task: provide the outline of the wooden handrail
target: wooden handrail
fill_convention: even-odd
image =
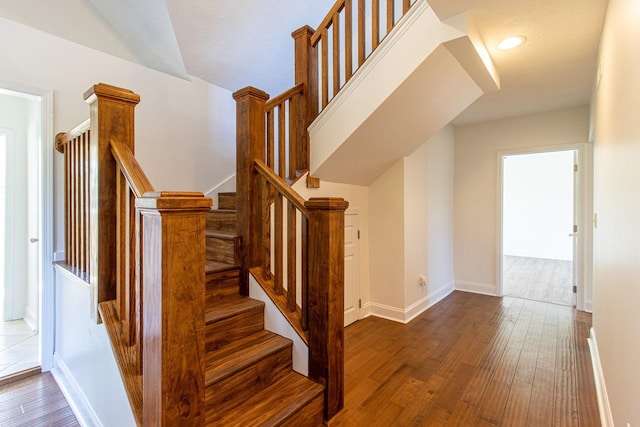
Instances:
[[[318,43],[322,35],[322,31],[327,28],[333,23],[333,19],[334,15],[340,13],[345,6],[345,0],[338,0],[332,7],[320,24],[318,25],[317,29],[311,38],[311,45],[314,46]]]
[[[304,86],[301,82],[288,90],[277,96],[271,99],[266,103],[265,108],[267,111],[272,109],[277,106],[299,94],[303,94]]]
[[[307,216],[308,216],[305,205],[305,200],[289,186],[286,182],[272,171],[265,163],[257,159],[254,162],[256,170],[281,194],[289,201],[294,204],[297,209]]]
[[[90,119],[88,119],[83,122],[68,132],[62,132],[57,134],[55,138],[55,147],[57,151],[64,154],[64,148],[68,143],[86,132],[90,129]]]
[[[146,193],[154,192],[153,187],[139,164],[130,149],[121,142],[113,139],[110,142],[113,155],[119,167],[127,181],[136,198],[140,198]]]

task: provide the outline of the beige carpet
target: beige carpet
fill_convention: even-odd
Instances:
[[[508,256],[503,256],[503,291],[505,295],[564,305],[573,305],[572,281],[573,275],[571,261]]]

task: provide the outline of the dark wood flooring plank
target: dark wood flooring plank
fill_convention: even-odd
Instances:
[[[454,426],[459,425],[492,427],[524,425],[533,426],[565,425],[599,426],[599,419],[587,340],[592,317],[568,307],[507,297],[501,298],[455,292],[406,325],[376,318],[366,318],[345,329],[345,362],[346,390],[345,409],[330,421],[329,426]]]

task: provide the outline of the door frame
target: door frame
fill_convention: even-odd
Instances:
[[[55,299],[54,286],[53,253],[54,243],[53,198],[53,157],[54,147],[53,124],[53,92],[49,90],[31,87],[11,82],[0,81],[0,90],[4,89],[9,91],[22,93],[39,97],[41,101],[41,120],[39,156],[40,171],[39,186],[39,266],[38,276],[39,286],[39,326],[41,371],[45,372],[51,370],[53,363],[54,337],[54,303]]]
[[[354,288],[356,290],[358,303],[355,309],[356,311],[356,319],[349,323],[350,324],[354,323],[359,320],[363,318],[362,314],[363,310],[361,306],[361,291],[360,268],[360,241],[359,237],[356,237],[354,245],[355,247],[355,254],[357,262],[355,266],[355,272],[357,276],[357,282]],[[345,213],[345,229],[347,216],[355,217],[357,224],[357,234],[360,230],[360,213],[359,209],[348,209]],[[345,291],[346,293],[346,286]]]
[[[587,219],[592,217],[593,194],[588,187],[592,184],[593,164],[593,146],[586,142],[522,148],[499,151],[497,155],[497,228],[496,284],[497,296],[503,297],[503,201],[504,157],[512,155],[537,154],[551,152],[576,150],[577,154],[577,162],[578,168],[574,182],[574,215],[579,232],[574,236],[576,249],[574,256],[574,282],[577,287],[577,301],[576,308],[583,311],[591,311],[591,277],[592,260],[586,255],[592,251],[592,229]]]

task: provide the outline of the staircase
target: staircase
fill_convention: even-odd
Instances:
[[[292,370],[292,341],[264,329],[264,303],[239,294],[239,267],[235,264],[239,242],[236,230],[235,193],[219,193],[218,198],[218,209],[207,212],[206,249],[206,277],[205,392],[206,426],[310,426],[323,425],[324,387],[312,381]]]

